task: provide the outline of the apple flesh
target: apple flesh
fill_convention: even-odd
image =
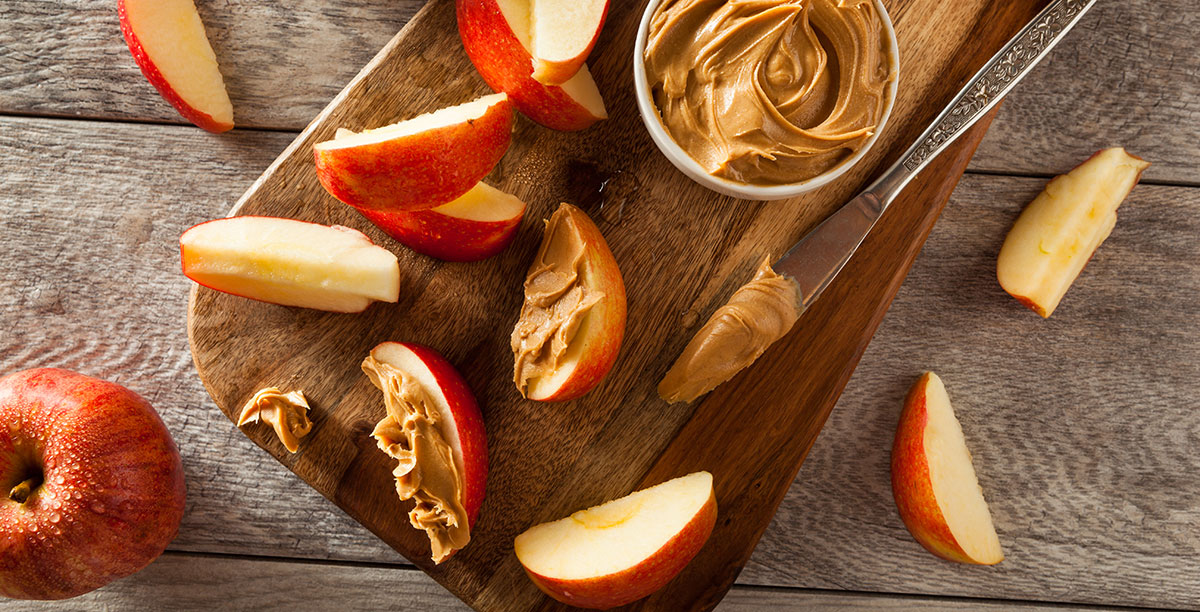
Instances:
[[[477,402],[470,388],[454,366],[434,349],[417,343],[385,342],[374,347],[370,354],[376,361],[390,366],[416,379],[442,415],[441,434],[453,451],[455,463],[463,477],[464,488],[461,501],[468,517],[468,527],[474,524],[484,500],[488,468],[487,443],[483,419]]]
[[[529,399],[541,401],[565,401],[577,398],[592,390],[610,371],[618,356],[626,324],[627,306],[625,287],[617,262],[598,227],[584,212],[564,202],[554,216],[564,216],[565,231],[573,232],[583,247],[583,253],[577,265],[578,281],[590,291],[604,296],[582,318],[574,334],[566,338],[567,347],[556,368],[547,374],[529,379],[525,388],[520,390]],[[517,324],[518,330],[527,314],[523,307],[521,318]],[[543,238],[543,250],[550,236]]]
[[[699,551],[711,533],[717,519],[717,509],[712,477],[708,472],[696,472],[575,513],[566,518],[533,526],[515,539],[515,552],[526,573],[541,590],[556,600],[576,607],[604,609],[628,604],[659,590],[681,571]]]
[[[275,304],[349,313],[365,310],[374,301],[397,302],[399,297],[399,269],[397,257],[384,248],[374,245],[366,235],[347,227],[322,225],[289,219],[252,216],[242,216],[213,220],[190,228],[180,238],[182,269],[188,278],[211,289]]]
[[[359,133],[339,129],[334,139],[316,144],[314,150],[318,178],[327,191],[339,200],[361,210],[396,212],[435,208],[463,195],[487,175],[500,160],[510,145],[513,120],[512,106],[507,95],[500,93],[482,97],[471,102],[438,110],[409,120]]]
[[[1124,148],[1110,148],[1097,153],[1067,174],[1052,179],[1045,188],[1023,211],[1008,234],[997,260],[997,277],[1004,290],[1043,317],[1048,318],[1098,247],[1110,234],[1116,222],[1117,209],[1138,181],[1141,174],[1150,164],[1125,152]]]
[[[455,0],[459,32],[467,54],[486,83],[495,91],[507,92],[518,110],[539,124],[553,129],[567,131],[581,130],[608,116],[602,98],[586,65],[581,65],[576,73],[560,85],[550,86],[538,82],[533,76],[531,12],[530,0]]]
[[[532,0],[531,21],[531,44],[534,61],[533,78],[546,85],[558,85],[567,81],[579,71],[598,39],[604,23],[609,6],[609,0]]]
[[[446,261],[463,262],[483,260],[497,254],[510,244],[526,212],[526,204],[518,198],[481,182],[455,200],[436,208],[409,212],[388,212],[360,209],[360,213],[399,242],[420,253]]]
[[[159,556],[176,535],[185,509],[185,484],[179,452],[160,418],[147,401],[120,385],[60,369],[32,369],[0,377],[0,596],[22,599],[62,599],[86,593],[141,569]]]
[[[905,400],[894,442],[891,460],[892,487],[899,514],[913,537],[930,552],[942,558],[963,563],[992,565],[1004,560],[993,522],[976,475],[960,424],[955,416],[944,384],[934,373],[926,372],[911,388]]]
[[[182,116],[201,128],[213,132],[225,132],[233,127],[233,110],[216,59],[193,0],[118,0],[118,14],[122,32],[135,61],[147,79]]]

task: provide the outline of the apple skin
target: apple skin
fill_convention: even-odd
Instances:
[[[607,609],[627,604],[643,598],[659,590],[683,570],[701,549],[711,534],[717,520],[717,505],[714,492],[687,525],[660,549],[637,565],[617,573],[580,580],[563,580],[540,575],[522,566],[531,581],[542,591],[557,601],[580,608],[597,609]]]
[[[119,385],[61,369],[31,369],[0,378],[0,460],[0,590],[0,595],[21,599],[62,599],[83,594],[141,569],[158,557],[177,533],[185,508],[185,482],[179,453],[164,424],[149,403],[135,393]],[[10,498],[10,489],[26,477],[25,469],[36,465],[35,449],[41,447],[44,481],[22,504]]]
[[[148,81],[155,87],[163,98],[168,102],[186,119],[204,130],[215,133],[226,132],[234,127],[233,122],[220,122],[209,114],[188,105],[167,81],[151,60],[129,23],[124,0],[118,0],[118,13],[121,30],[135,61]]]
[[[318,179],[331,195],[356,209],[386,212],[425,210],[445,204],[464,194],[486,176],[498,163],[510,145],[514,116],[511,102],[507,99],[493,105],[478,118],[387,140],[358,146],[326,149],[313,147]]]
[[[481,221],[442,213],[443,207],[433,209],[409,212],[385,212],[357,209],[362,215],[397,241],[419,253],[445,261],[456,262],[469,262],[487,259],[503,251],[514,239],[525,213],[526,206],[514,217],[499,221]]]
[[[546,85],[559,85],[565,82],[575,75],[583,65],[600,37],[607,15],[610,4],[609,0],[603,0],[599,19],[592,37],[577,56],[563,61],[552,61],[536,58],[532,75],[535,80]],[[568,0],[574,2],[578,0]]]
[[[459,33],[468,56],[486,83],[495,91],[507,92],[519,111],[541,125],[560,131],[575,131],[582,130],[607,117],[606,113],[594,114],[577,101],[561,86],[546,86],[533,78],[534,61],[530,53],[516,37],[496,0],[455,0]]]
[[[892,488],[899,515],[914,539],[931,553],[946,560],[969,564],[981,564],[968,555],[952,533],[935,497],[925,445],[925,432],[929,419],[927,403],[927,391],[932,374],[926,371],[911,388],[906,397],[893,444],[891,459]]]
[[[446,400],[454,419],[462,452],[464,485],[463,504],[468,516],[468,527],[473,528],[485,497],[488,468],[488,452],[484,421],[474,394],[456,368],[437,351],[425,345],[409,342],[398,342],[412,352],[429,370]],[[372,349],[372,355],[390,343],[385,342]]]
[[[617,359],[625,330],[627,314],[627,298],[622,276],[617,263],[600,230],[586,213],[576,207],[563,203],[579,231],[585,247],[583,258],[584,276],[593,288],[604,293],[604,298],[592,308],[588,315],[592,322],[588,330],[581,329],[572,342],[587,342],[572,374],[556,389],[543,394],[531,383],[528,395],[529,399],[552,402],[573,400],[589,392],[608,374]]]

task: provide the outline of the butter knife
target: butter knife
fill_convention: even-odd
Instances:
[[[904,187],[935,157],[993,107],[1038,64],[1092,6],[1097,0],[1054,0],[1015,36],[975,74],[948,106],[897,162],[861,193],[844,205],[801,239],[774,265],[775,271],[796,281],[801,291],[803,308],[810,306],[837,275],[858,248],[876,222]]]

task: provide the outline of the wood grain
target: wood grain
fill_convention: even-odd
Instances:
[[[1199,189],[1140,185],[1122,207],[1117,228],[1049,322],[1017,306],[994,285],[994,257],[1008,224],[1045,181],[969,174],[960,184],[739,581],[746,584],[1200,609],[1200,546],[1192,536],[1200,505],[1199,462],[1190,450],[1200,446],[1200,427],[1192,399],[1200,395],[1195,305],[1190,300],[1200,282]],[[0,251],[9,255],[0,273],[0,373],[33,366],[63,366],[124,382],[153,400],[183,452],[189,487],[188,512],[174,550],[271,555],[282,558],[404,563],[401,557],[257,448],[222,416],[202,389],[189,360],[183,323],[188,282],[178,272],[176,236],[193,222],[220,215],[292,136],[241,132],[217,138],[191,128],[0,117],[0,163],[9,170],[0,200]],[[887,455],[901,397],[912,378],[928,367],[946,377],[1010,558],[993,570],[949,565],[926,554],[907,534],[895,513],[888,486]],[[180,575],[170,575],[184,584],[141,606],[162,608],[181,598],[201,597]],[[151,141],[159,152],[154,164],[124,162],[140,145]],[[295,576],[289,568],[263,564],[253,575],[264,580]],[[239,593],[222,593],[232,608],[250,607]],[[857,607],[883,607],[883,603],[853,601]]]
[[[141,572],[81,597],[62,602],[17,602],[0,599],[0,609],[27,612],[89,612],[96,609],[275,610],[290,612],[323,612],[332,608],[350,611],[406,610],[432,612],[467,611],[468,607],[419,571],[409,569],[366,567],[169,553]],[[948,611],[972,610],[990,612],[1015,609],[1013,605],[992,601],[859,594],[735,587],[719,607],[718,612],[764,612],[785,609],[857,610],[868,609],[885,612]],[[1027,604],[1020,608],[1034,612],[1100,609]]]
[[[381,304],[356,317],[285,309],[203,289],[193,290],[188,331],[199,374],[221,409],[233,419],[246,398],[263,386],[302,388],[316,407],[314,428],[301,451],[292,456],[264,428],[246,428],[247,434],[310,484],[472,606],[487,611],[554,608],[525,577],[511,552],[512,537],[529,526],[700,468],[716,473],[718,503],[724,513],[708,545],[673,584],[635,607],[713,608],[732,584],[792,479],[983,132],[978,129],[910,190],[839,283],[788,340],[697,407],[662,405],[653,386],[702,318],[748,277],[749,268],[766,253],[779,253],[848,198],[921,130],[937,109],[928,100],[948,100],[960,83],[1036,11],[1036,3],[972,2],[950,6],[916,0],[892,4],[900,40],[903,78],[891,126],[873,152],[842,181],[797,200],[769,203],[737,203],[715,196],[683,178],[654,150],[634,110],[628,53],[640,14],[637,5],[613,6],[592,65],[613,118],[583,134],[552,133],[523,123],[496,181],[531,204],[526,230],[564,198],[581,203],[569,192],[579,164],[596,165],[609,181],[605,205],[593,209],[622,268],[630,295],[628,338],[621,360],[600,389],[577,401],[550,406],[523,401],[511,386],[507,336],[519,303],[521,275],[540,236],[528,230],[508,252],[481,265],[442,265],[402,250],[402,299],[398,305]],[[471,545],[442,567],[431,564],[424,535],[408,526],[392,487],[391,463],[367,434],[382,415],[381,402],[357,366],[372,345],[385,340],[413,340],[432,345],[458,365],[481,399],[489,431],[491,484]],[[234,213],[282,216],[361,227],[383,244],[395,245],[322,190],[312,168],[311,147],[340,127],[369,128],[470,98],[484,90],[455,37],[453,2],[438,0],[428,4],[276,161],[235,207]],[[769,415],[756,415],[759,404],[778,407]]]
[[[1080,154],[1119,143],[1157,162],[1147,173],[1147,180],[1200,185],[1197,169],[1200,158],[1200,83],[1193,77],[1200,72],[1200,55],[1193,52],[1195,33],[1200,27],[1193,0],[1132,0],[1099,3],[1034,74],[1011,94],[970,168],[994,172],[1046,175],[1066,171]],[[420,7],[424,0],[296,0],[285,3],[197,1],[229,87],[239,127],[301,130]],[[179,123],[183,121],[140,75],[118,31],[114,1],[69,0],[61,2],[7,2],[2,8],[5,25],[0,31],[0,112]]]

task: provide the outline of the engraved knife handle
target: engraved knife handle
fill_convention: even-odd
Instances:
[[[1013,87],[1033,69],[1093,5],[1097,0],[1053,0],[976,73],[948,106],[898,161],[866,190],[876,194],[884,210],[914,176],[951,143],[998,103]]]

